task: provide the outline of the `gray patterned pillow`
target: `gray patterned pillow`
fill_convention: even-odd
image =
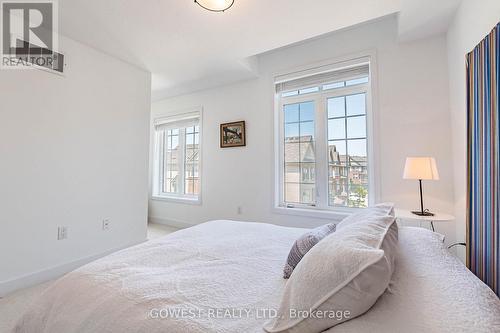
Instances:
[[[316,228],[308,232],[295,241],[289,253],[284,269],[284,279],[288,279],[291,275],[294,269],[307,252],[315,245],[321,240],[336,230],[336,224],[331,223]]]

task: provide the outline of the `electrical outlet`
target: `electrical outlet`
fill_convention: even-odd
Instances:
[[[106,231],[110,229],[110,226],[111,222],[110,218],[105,218],[107,219],[103,219],[102,224],[102,230]]]
[[[58,232],[57,239],[60,240],[67,239],[68,237],[68,227],[66,226],[59,226],[58,228]]]

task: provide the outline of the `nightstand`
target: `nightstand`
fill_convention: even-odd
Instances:
[[[396,219],[407,221],[416,222],[424,222],[429,223],[432,231],[435,231],[434,222],[446,222],[451,221],[455,219],[455,217],[449,214],[439,213],[434,212],[435,216],[419,216],[414,214],[409,210],[399,209],[395,209],[395,213]]]

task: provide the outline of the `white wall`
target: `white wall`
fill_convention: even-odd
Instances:
[[[466,72],[465,57],[494,27],[500,20],[500,1],[496,0],[463,0],[447,33],[450,103],[452,134],[452,144],[454,173],[455,205],[454,210],[457,217],[457,240],[464,241],[466,236],[466,145],[467,140],[466,121]],[[465,249],[461,248],[461,257],[465,259]]]
[[[59,48],[66,55],[67,69],[64,77],[39,70],[0,70],[0,294],[67,269],[80,260],[145,240],[146,236],[150,97],[150,74],[144,71],[71,40],[62,37]],[[57,226],[68,226],[68,239],[57,241]],[[102,218],[111,218],[110,231],[102,231]]]
[[[149,215],[153,221],[175,224],[194,224],[214,219],[232,219],[267,222],[291,226],[314,226],[325,223],[325,220],[277,214],[272,211],[273,197],[273,75],[301,66],[331,58],[336,58],[369,50],[375,50],[377,57],[378,85],[379,139],[377,143],[379,151],[381,194],[379,201],[394,201],[402,208],[418,208],[418,182],[402,180],[405,157],[413,155],[428,155],[436,157],[442,180],[425,184],[426,206],[433,210],[452,212],[453,200],[448,93],[448,79],[446,59],[446,42],[444,36],[410,43],[398,43],[396,17],[390,17],[381,21],[336,33],[259,56],[259,78],[253,80],[160,101],[152,104],[153,117],[200,105],[204,107],[203,138],[203,205],[197,206],[170,203],[150,200]],[[218,127],[221,122],[247,120],[247,148],[219,149]],[[455,231],[453,222],[437,226],[438,230],[446,234],[450,241],[454,241]],[[243,214],[237,215],[237,206],[242,206]]]

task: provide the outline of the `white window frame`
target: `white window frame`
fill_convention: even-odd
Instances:
[[[151,184],[151,200],[165,201],[177,203],[201,205],[202,201],[203,175],[202,177],[203,135],[203,109],[200,107],[179,111],[160,116],[154,118],[152,127],[153,135],[153,166]],[[198,172],[199,178],[199,192],[197,195],[185,194],[185,129],[179,129],[179,156],[180,166],[179,173],[182,177],[182,181],[179,184],[179,193],[166,193],[161,190],[163,181],[163,171],[164,156],[165,152],[164,147],[165,140],[164,139],[165,131],[157,131],[155,124],[162,123],[167,124],[186,117],[193,119],[198,118],[199,136],[199,168]]]
[[[376,130],[378,126],[376,114],[377,110],[376,106],[377,80],[375,52],[366,52],[365,54],[342,59],[332,60],[301,67],[287,73],[277,73],[275,77],[286,75],[293,77],[293,72],[303,72],[312,71],[316,68],[326,66],[335,70],[359,64],[370,62],[369,83],[326,90],[322,90],[318,92],[281,98],[279,94],[274,94],[275,151],[274,178],[274,200],[273,209],[274,213],[339,220],[363,208],[339,207],[328,206],[328,153],[327,144],[328,126],[326,105],[325,101],[329,98],[359,93],[363,90],[366,94],[367,140],[368,174],[368,199],[369,205],[376,203],[380,196],[380,190],[378,168],[378,134]],[[283,105],[307,101],[313,101],[315,105],[315,138],[316,152],[321,152],[316,154],[316,206],[301,204],[287,205],[284,200],[284,115],[282,111]],[[275,80],[272,84],[273,92],[275,88]]]

